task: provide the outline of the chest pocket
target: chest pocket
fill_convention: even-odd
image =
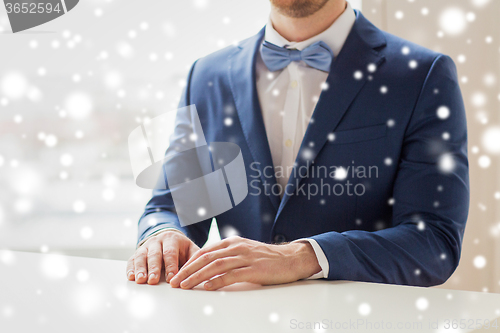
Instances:
[[[329,141],[329,144],[345,144],[361,142],[365,141],[374,140],[380,138],[385,137],[387,133],[387,124],[382,124],[366,127],[348,130],[337,131],[333,133],[335,138],[331,141]]]

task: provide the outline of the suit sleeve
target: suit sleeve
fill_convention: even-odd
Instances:
[[[313,236],[325,253],[329,262],[328,280],[349,280],[421,286],[429,286],[444,283],[451,275],[459,264],[462,240],[468,214],[469,200],[469,184],[467,150],[467,135],[465,111],[457,77],[456,68],[450,57],[439,54],[434,60],[429,70],[405,133],[397,174],[393,189],[394,202],[391,228],[372,232],[355,230],[341,233],[330,232]],[[449,133],[449,139],[443,139],[443,133]]]
[[[171,193],[169,189],[155,189],[151,199],[147,204],[143,213],[138,223],[138,234],[137,247],[144,240],[151,235],[167,228],[173,228],[182,232],[200,247],[206,242],[211,222],[211,219],[207,220],[191,225],[185,227],[180,224],[175,208]],[[182,112],[177,115],[174,132],[170,139],[169,149],[173,147],[179,147],[183,146],[185,142],[189,142],[186,137],[190,132],[183,129],[192,127],[191,120]],[[183,91],[178,108],[181,108],[190,105],[190,88],[192,75],[196,61],[191,68],[188,75],[187,85]]]

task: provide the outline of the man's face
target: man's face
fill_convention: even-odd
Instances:
[[[322,8],[329,0],[270,0],[271,4],[277,9],[279,13],[285,16],[297,18],[301,18],[309,16],[313,14]]]

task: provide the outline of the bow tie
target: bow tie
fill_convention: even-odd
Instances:
[[[326,43],[320,41],[313,44],[301,51],[294,49],[287,49],[265,41],[264,42],[261,49],[261,55],[265,64],[270,71],[276,71],[284,68],[289,65],[291,61],[304,61],[309,66],[325,72],[329,72],[331,63],[333,59],[333,53]]]

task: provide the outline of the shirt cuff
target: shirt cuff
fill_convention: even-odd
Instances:
[[[171,230],[179,232],[183,234],[184,234],[182,231],[176,228],[171,227],[167,227],[165,228],[159,229],[154,232],[153,233],[149,235],[145,238],[137,245],[136,249],[138,248],[143,244],[151,237],[163,232]]]
[[[296,242],[302,242],[306,241],[310,243],[314,251],[319,264],[322,270],[320,272],[316,273],[306,279],[315,279],[326,278],[328,277],[329,269],[329,264],[326,256],[316,240],[307,238],[302,238],[300,239],[295,240],[291,243]]]

